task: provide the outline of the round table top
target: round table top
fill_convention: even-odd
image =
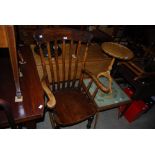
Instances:
[[[105,53],[115,58],[121,59],[124,60],[128,60],[132,59],[134,55],[132,51],[126,47],[120,44],[111,42],[104,42],[103,44],[102,42],[101,48],[102,46],[102,51],[103,49]]]

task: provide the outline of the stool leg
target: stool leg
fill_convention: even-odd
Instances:
[[[99,112],[96,113],[96,114],[94,126],[94,129],[96,129],[96,127],[99,115]]]
[[[120,119],[122,112],[120,111],[120,107],[118,107],[118,119]]]
[[[127,104],[122,112],[119,112],[119,118],[120,118],[125,114],[128,109],[130,105],[131,104]]]

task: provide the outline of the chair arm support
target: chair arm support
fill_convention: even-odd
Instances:
[[[86,74],[93,79],[94,82],[103,92],[107,93],[111,90],[110,89],[105,87],[98,79],[94,74],[86,69],[82,69],[82,73],[85,73]]]
[[[56,100],[52,92],[48,87],[44,78],[41,80],[41,82],[43,89],[48,97],[49,101],[47,103],[47,107],[51,109],[55,107],[56,103]]]

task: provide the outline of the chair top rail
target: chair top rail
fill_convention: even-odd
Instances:
[[[50,41],[59,40],[71,40],[78,41],[80,40],[82,42],[88,42],[88,43],[92,40],[93,36],[90,32],[78,30],[66,28],[45,28],[47,29],[38,30],[35,32],[33,38],[34,36],[35,41],[36,41],[41,44],[41,43],[45,43]]]

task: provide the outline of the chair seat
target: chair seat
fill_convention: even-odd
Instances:
[[[54,93],[56,100],[56,104],[54,116],[56,120],[56,122],[60,125],[64,126],[71,125],[77,123],[78,123],[89,118],[90,117],[95,115],[97,111],[97,109],[96,107],[91,101],[88,97],[79,90],[71,89],[64,90],[58,91]]]

